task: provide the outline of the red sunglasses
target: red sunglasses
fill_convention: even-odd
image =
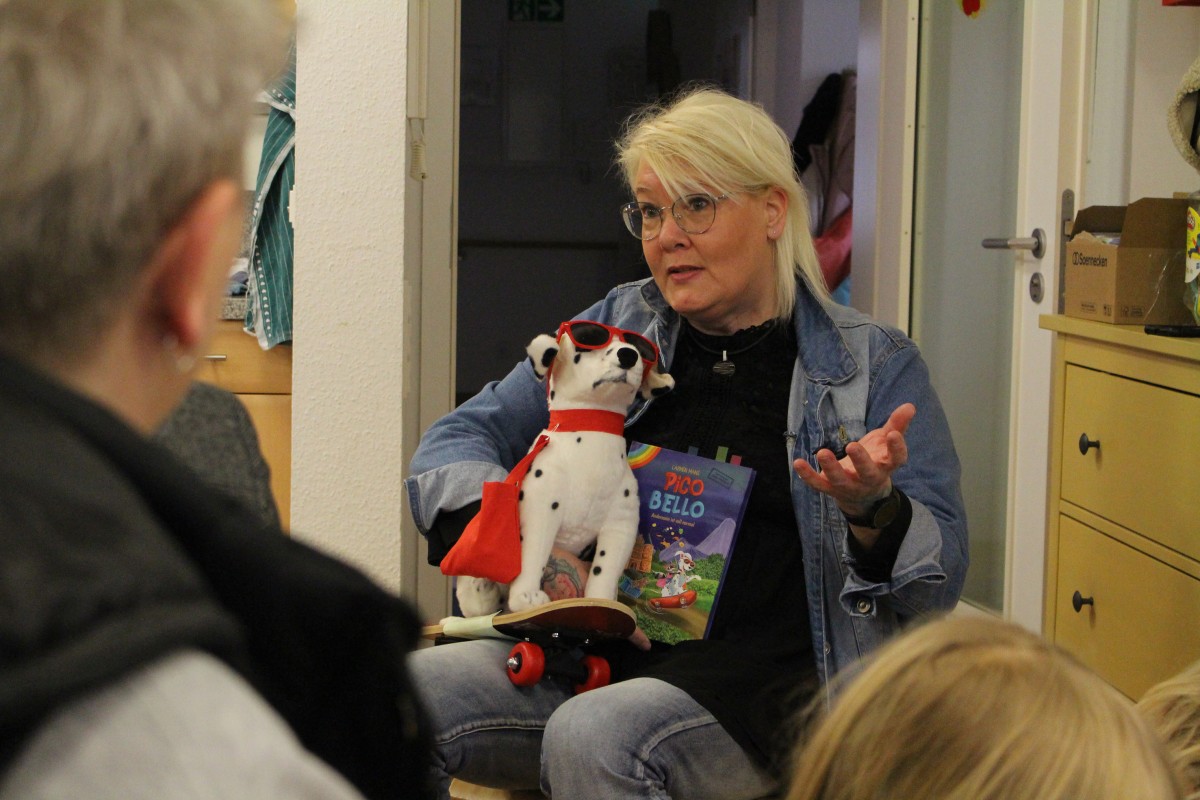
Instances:
[[[634,347],[645,362],[652,366],[658,362],[659,352],[655,344],[640,334],[592,321],[576,320],[564,322],[560,325],[556,338],[560,339],[565,333],[579,350],[594,350],[604,348],[615,338]]]

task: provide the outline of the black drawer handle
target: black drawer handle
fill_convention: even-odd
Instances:
[[[1072,605],[1076,613],[1079,613],[1084,605],[1092,605],[1094,608],[1094,597],[1083,597],[1077,589],[1072,596]]]
[[[1090,440],[1085,432],[1080,436],[1079,443],[1079,450],[1082,455],[1087,455],[1088,450],[1092,448],[1100,449],[1100,440]]]

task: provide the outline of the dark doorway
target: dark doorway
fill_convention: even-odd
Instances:
[[[703,79],[749,98],[754,0],[461,0],[461,39],[456,380],[458,402],[476,394],[487,382],[501,377],[524,356],[525,347],[536,334],[549,332],[599,299],[615,285],[647,276],[639,243],[624,230],[617,208],[629,198],[612,164],[614,140],[627,114],[677,83]],[[845,0],[806,0],[805,5],[824,9],[814,16],[841,14],[856,26],[858,3]],[[781,34],[776,58],[787,58],[801,37]],[[791,0],[776,13],[797,17]],[[786,132],[799,118],[780,121]]]

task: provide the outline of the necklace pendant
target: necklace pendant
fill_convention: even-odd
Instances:
[[[712,370],[714,374],[722,376],[732,376],[736,370],[735,364],[727,358],[726,354],[722,352],[722,359],[713,365]]]

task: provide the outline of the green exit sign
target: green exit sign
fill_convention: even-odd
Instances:
[[[563,22],[563,8],[565,0],[509,0],[509,21],[545,22]]]

